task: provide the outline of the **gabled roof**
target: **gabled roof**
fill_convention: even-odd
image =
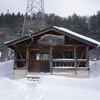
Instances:
[[[53,27],[49,27],[39,31],[35,32],[31,34],[33,36],[39,33],[47,31],[51,29],[52,31],[53,29],[66,33],[67,36],[67,34],[75,37],[82,40],[88,42],[86,43],[90,43],[96,46],[97,47],[99,47],[100,46],[100,42],[97,41],[93,39],[82,35],[75,32],[74,32],[62,27],[52,26]],[[17,43],[21,40],[22,41],[27,39],[31,37],[29,36],[25,36],[23,37],[9,41],[5,43],[5,45],[9,45],[12,44]]]
[[[99,47],[100,46],[100,42],[97,41],[91,38],[85,36],[72,31],[62,27],[52,26],[55,28],[59,30],[67,33],[68,34],[72,35],[81,39],[87,41],[96,45]]]

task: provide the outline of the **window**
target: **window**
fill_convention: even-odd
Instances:
[[[64,51],[64,58],[73,58],[72,51]]]
[[[32,60],[49,60],[49,51],[33,51],[31,52],[32,56]]]

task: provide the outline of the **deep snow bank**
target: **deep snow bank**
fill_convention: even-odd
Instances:
[[[95,91],[99,91],[100,93],[100,77],[94,78],[81,79],[75,78],[70,78],[59,76],[46,75],[46,76],[41,77],[39,82],[41,82],[39,83],[46,87],[46,85],[49,86],[47,85],[52,86],[61,86],[59,85],[66,86],[70,86],[79,87],[91,90]]]
[[[45,96],[43,100],[99,100],[100,98],[100,94],[99,96],[100,92],[100,77],[96,78],[86,79],[82,79],[70,78],[58,76],[53,76],[47,75],[49,76],[45,76],[41,77],[41,78],[38,84],[37,83],[37,87],[36,91],[40,91],[38,92],[42,94],[40,95],[45,94]]]
[[[96,61],[94,62],[90,62],[90,76],[92,77],[96,77],[98,78],[94,78],[82,79],[70,78],[59,76],[54,76],[50,75],[42,76],[39,81],[40,82],[29,81],[26,79],[12,80],[5,78],[0,78],[0,100],[100,100],[100,77],[98,77],[96,76],[100,76],[100,61]],[[10,76],[9,77],[13,76],[13,60],[1,63],[0,64],[0,77],[4,76],[6,77]]]
[[[91,78],[96,77],[100,76],[100,60],[96,61],[91,61],[89,62],[90,70],[90,77],[93,77]]]
[[[6,77],[12,79],[13,79],[13,67],[14,61],[12,60],[11,60],[4,62],[0,62],[0,77]]]
[[[70,78],[58,76],[46,75],[48,76],[43,76],[41,77],[39,82],[29,81],[26,80],[28,79],[12,80],[5,78],[1,78],[0,81],[0,100],[100,100],[100,77],[96,78],[86,79],[80,79]]]
[[[5,78],[1,78],[0,81],[0,100],[36,100],[38,97],[36,93],[34,91],[33,86],[31,89],[30,86],[26,85],[23,81],[23,83],[19,81],[16,81]]]

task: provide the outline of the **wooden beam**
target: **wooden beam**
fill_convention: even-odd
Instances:
[[[77,74],[77,46],[75,46],[74,49],[74,57],[75,61],[74,64],[75,70],[75,74]]]
[[[29,48],[26,48],[26,67],[28,70],[29,66]]]
[[[68,44],[69,42],[69,37],[65,36],[65,44]]]
[[[17,59],[17,49],[15,44],[14,46],[14,68],[17,68],[17,61],[16,63]]]
[[[50,47],[50,71],[52,75],[52,66],[53,68],[52,56],[53,52],[52,54],[53,47]]]

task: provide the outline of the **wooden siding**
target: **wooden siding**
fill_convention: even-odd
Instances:
[[[35,35],[33,38],[29,38],[26,40],[16,44],[17,45],[13,45],[14,47],[13,46],[15,53],[15,65],[14,63],[15,68],[23,68],[23,67],[27,68],[29,72],[51,72],[52,75],[52,69],[53,67],[58,68],[62,67],[63,68],[67,66],[68,68],[68,66],[72,66],[74,68],[75,72],[76,75],[77,73],[77,68],[82,67],[89,67],[89,59],[88,52],[91,46],[88,45],[79,40],[77,40],[74,36],[74,38],[69,37],[69,35],[65,35],[64,38],[65,36],[64,40],[64,44],[59,45],[57,44],[38,44],[38,41],[44,34],[40,33],[41,34]],[[39,60],[35,59],[32,59],[32,53],[31,53],[32,51],[41,52],[47,52],[48,50],[49,58],[48,60],[38,59]],[[46,33],[45,34],[51,34],[49,33],[56,35],[60,35],[62,34],[58,32],[60,31],[53,32],[55,31],[49,31]],[[62,59],[75,59],[73,61],[69,60],[71,61],[65,61]],[[55,61],[52,59],[61,59],[63,60],[61,61]],[[71,56],[70,54],[68,58],[67,56],[67,52],[71,53]]]

